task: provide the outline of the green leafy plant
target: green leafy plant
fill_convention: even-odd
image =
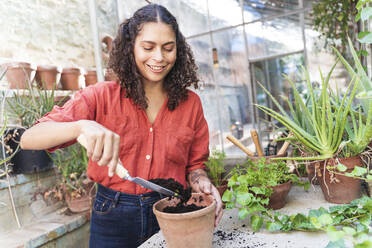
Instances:
[[[54,163],[61,175],[61,180],[59,184],[47,194],[53,193],[56,198],[62,199],[62,195],[65,193],[69,193],[72,198],[78,198],[87,193],[87,186],[85,186],[91,182],[87,178],[86,172],[88,164],[88,158],[85,149],[77,143],[67,147],[56,150],[51,156]]]
[[[272,187],[290,181],[292,183],[302,185],[306,190],[309,186],[308,182],[304,183],[299,180],[298,176],[290,172],[285,162],[281,161],[271,162],[267,162],[265,158],[263,158],[256,161],[249,160],[241,166],[238,164],[230,173],[228,184],[229,189],[223,195],[222,199],[226,204],[226,208],[230,209],[235,208],[239,208],[239,219],[244,219],[251,215],[251,225],[254,231],[256,231],[260,229],[264,221],[263,217],[256,214],[259,213],[262,215],[269,215],[270,211],[264,207],[269,204],[269,197],[272,195],[273,191]]]
[[[225,171],[224,165],[223,162],[227,155],[223,152],[215,150],[213,150],[211,155],[208,159],[208,160],[205,164],[207,167],[207,172],[209,177],[212,181],[212,182],[216,187],[221,186],[221,185],[225,179],[224,175]]]

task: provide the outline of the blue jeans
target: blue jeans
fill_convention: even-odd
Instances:
[[[159,231],[159,227],[155,215],[153,214],[152,207],[155,202],[162,198],[160,194],[153,192],[140,195],[127,194],[107,188],[98,184],[98,189],[92,211],[90,227],[90,233],[89,248],[130,248],[139,246],[154,234]]]

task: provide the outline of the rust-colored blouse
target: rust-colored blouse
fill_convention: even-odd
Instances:
[[[77,121],[83,119],[94,120],[121,136],[119,155],[123,165],[129,172],[131,176],[137,176],[145,179],[166,178],[173,178],[186,186],[186,174],[193,170],[205,167],[204,162],[208,160],[209,148],[209,135],[207,123],[204,117],[200,98],[193,91],[188,91],[188,99],[180,104],[174,111],[168,111],[166,100],[152,125],[150,123],[144,110],[139,109],[130,99],[124,97],[124,92],[116,82],[102,82],[79,91],[62,107],[55,106],[52,111],[41,118],[38,122],[52,121],[61,122]],[[149,191],[129,181],[124,181],[115,174],[112,178],[108,177],[107,166],[101,167],[90,159],[88,167],[88,176],[93,180],[107,187],[131,194],[141,194]],[[75,140],[50,149],[50,151],[70,145],[76,142]]]

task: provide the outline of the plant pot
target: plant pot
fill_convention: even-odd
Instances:
[[[75,68],[71,67],[69,68],[63,68],[61,75],[61,81],[62,89],[65,90],[79,90],[79,82],[80,70],[79,68]]]
[[[273,209],[274,210],[279,209],[284,207],[286,203],[286,198],[292,186],[292,184],[291,182],[288,182],[281,184],[271,187],[273,189],[273,193],[270,197],[269,200],[269,204],[266,206],[265,207],[269,209]]]
[[[191,247],[196,248],[211,248],[212,244],[214,225],[216,204],[212,196],[201,193],[193,193],[191,198],[188,202],[188,204],[194,203],[195,205],[202,206],[207,206],[204,208],[196,211],[178,214],[165,213],[161,211],[168,206],[174,206],[180,201],[175,198],[169,200],[165,198],[155,203],[153,207],[153,211],[157,219],[168,248],[187,248]]]
[[[88,86],[96,84],[98,80],[97,77],[96,70],[94,69],[89,69],[89,71],[88,69],[84,75],[85,79],[85,86],[88,87]]]
[[[221,199],[224,193],[227,189],[228,188],[227,184],[228,186],[228,182],[227,180],[223,180],[221,184],[221,185],[216,187],[221,197]]]
[[[13,164],[12,169],[13,173],[18,174],[27,174],[49,170],[53,167],[53,163],[50,157],[46,151],[42,150],[24,150],[19,148],[16,154],[11,158],[10,162]],[[17,130],[18,134],[19,135],[15,135],[14,140],[7,141],[7,143],[14,152],[18,147],[21,135],[24,133],[25,129],[13,129],[9,129],[7,133],[12,135]]]
[[[42,65],[38,65],[37,68],[35,76],[35,80],[36,80],[38,86],[43,89],[50,90],[56,90],[58,87],[57,80],[57,76],[59,72],[56,66]]]
[[[31,83],[32,79],[31,73],[35,70],[31,67],[30,63],[22,62],[12,62],[14,63],[10,63],[6,64],[7,69],[6,76],[9,83],[10,90],[11,89],[25,89],[29,88],[28,83]]]
[[[325,163],[331,166],[337,165],[336,159],[330,159],[321,163],[319,167],[316,171],[317,176],[322,190],[325,198],[328,202],[340,204],[349,203],[353,200],[359,198],[361,195],[361,180],[346,176],[336,174],[329,171],[324,167]],[[338,161],[347,167],[347,172],[351,172],[355,166],[363,166],[363,162],[359,156],[347,158],[339,158]]]
[[[370,198],[372,194],[372,180],[365,180],[368,186],[368,194]]]
[[[79,213],[91,210],[95,197],[96,192],[95,183],[89,179],[88,178],[89,183],[83,183],[83,187],[86,193],[81,196],[76,198],[72,197],[71,196],[70,192],[66,192],[64,195],[64,198],[70,211],[74,213]]]

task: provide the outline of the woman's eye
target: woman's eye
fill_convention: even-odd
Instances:
[[[144,47],[144,51],[145,50],[149,51],[153,49],[150,47]]]

